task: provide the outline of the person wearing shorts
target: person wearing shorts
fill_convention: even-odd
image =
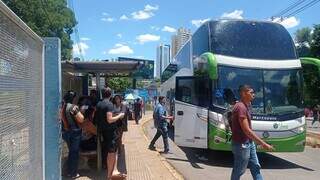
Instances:
[[[113,179],[112,178],[112,173],[115,165],[117,148],[117,142],[118,142],[117,138],[118,138],[116,130],[117,130],[117,126],[116,122],[122,118],[124,117],[124,113],[120,113],[116,116],[113,116],[113,105],[111,101],[110,100],[112,94],[112,90],[109,88],[104,88],[103,91],[103,97],[104,99],[97,104],[96,115],[96,120],[99,124],[99,127],[101,131],[103,139],[103,148],[106,153],[104,153],[108,156],[106,158],[107,176],[107,180]]]

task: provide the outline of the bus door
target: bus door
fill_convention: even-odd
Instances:
[[[210,103],[210,90],[209,79],[207,78],[188,76],[183,77],[176,77],[175,106],[175,119],[174,123],[175,129],[175,143],[180,146],[191,147],[203,148],[207,148],[208,121],[208,107]]]

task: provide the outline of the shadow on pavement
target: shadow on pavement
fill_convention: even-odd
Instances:
[[[199,169],[203,169],[200,164],[204,164],[210,166],[227,167],[232,168],[233,164],[233,156],[232,152],[224,151],[204,150],[195,148],[179,147],[185,154],[187,159],[183,159],[175,157],[167,157],[168,160],[189,162],[193,167]],[[262,167],[262,169],[295,169],[299,168],[308,171],[314,171],[313,169],[299,165],[281,158],[271,154],[265,153],[258,153],[260,163]]]
[[[123,174],[127,174],[126,163],[126,159],[125,148],[124,144],[122,144],[120,149],[120,153],[118,157],[119,157],[118,159],[118,163],[117,165],[119,172]]]
[[[297,164],[286,160],[268,153],[259,153],[259,160],[261,165],[263,169],[295,169],[299,168],[308,171],[314,171],[316,170],[307,167],[301,166]]]

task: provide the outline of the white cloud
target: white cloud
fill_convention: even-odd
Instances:
[[[101,18],[102,21],[111,22],[115,21],[115,19],[110,17],[106,18]]]
[[[102,15],[105,16],[109,16],[109,14],[105,12],[103,12]]]
[[[221,18],[234,19],[243,19],[242,15],[243,13],[243,11],[241,10],[236,10],[230,13],[223,13],[221,17]]]
[[[140,44],[144,44],[146,42],[158,41],[160,40],[160,36],[149,34],[142,34],[144,35],[140,35],[135,38],[139,41]]]
[[[208,18],[206,19],[201,19],[195,20],[191,20],[191,23],[197,27],[199,27],[205,22],[211,19]]]
[[[162,29],[162,31],[169,32],[176,32],[176,29],[172,27],[166,26],[165,25]]]
[[[278,17],[274,18],[273,21],[273,22],[277,22],[284,26],[284,27],[288,29],[296,26],[300,24],[300,20],[296,18],[293,16],[288,18],[287,18],[283,20],[280,23],[280,18]]]
[[[108,52],[108,54],[117,55],[122,55],[133,54],[134,52],[129,46],[118,43],[118,44],[115,45],[114,48],[110,49]],[[105,55],[105,52],[104,53]]]
[[[86,54],[86,50],[90,48],[89,47],[86,43],[82,42],[78,43],[73,44],[73,54],[76,55],[80,55],[80,49],[78,48],[81,48],[81,51],[84,56]]]
[[[116,35],[120,38],[122,38],[122,34],[120,33],[119,33]]]
[[[126,15],[122,15],[120,18],[120,20],[128,20],[129,19]]]
[[[158,5],[154,6],[152,6],[148,4],[147,4],[144,9],[145,10],[136,11],[132,13],[131,14],[132,18],[138,20],[142,20],[152,18],[150,17],[154,16],[154,13],[153,12],[158,10],[159,8],[159,6]]]
[[[152,6],[148,4],[145,6],[144,12],[145,11],[155,11],[159,9],[159,6],[158,5],[154,6]]]
[[[137,11],[139,12],[134,12],[131,14],[133,19],[139,20],[148,19],[152,17],[153,16],[155,15],[151,12],[141,11]]]
[[[88,41],[92,39],[85,37],[80,38],[81,41]]]
[[[156,31],[160,30],[160,28],[156,26],[152,26],[150,27],[152,30],[156,30]]]

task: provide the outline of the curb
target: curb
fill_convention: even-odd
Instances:
[[[174,177],[175,179],[180,180],[184,180],[184,178],[171,164],[167,162],[166,158],[165,158],[158,152],[157,151],[158,156],[159,156],[162,163],[169,171]],[[153,119],[147,119],[149,120],[145,120],[142,122],[140,127],[144,137],[147,141],[151,141],[150,140],[146,135],[144,131],[145,124]]]

